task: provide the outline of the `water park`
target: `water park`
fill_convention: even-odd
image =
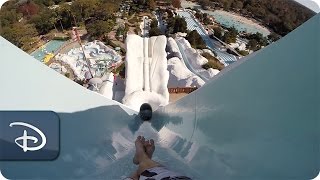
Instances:
[[[86,43],[81,47],[77,48],[73,48],[68,52],[66,54],[62,54],[58,53],[55,57],[56,60],[66,64],[73,70],[75,77],[82,80],[89,79],[93,77],[100,77],[104,74],[107,69],[112,67],[121,61],[121,56],[114,50],[107,46],[100,41],[96,40],[95,41]]]
[[[251,18],[247,18],[234,13],[221,10],[214,10],[214,11],[202,9],[200,5],[195,2],[188,1],[184,0],[181,1],[181,6],[184,8],[188,8],[197,9],[201,10],[204,13],[206,13],[214,17],[216,21],[220,24],[225,27],[231,28],[232,27],[236,28],[239,32],[253,33],[253,34],[258,32],[264,35],[264,36],[268,36],[271,32],[265,27],[256,22]]]

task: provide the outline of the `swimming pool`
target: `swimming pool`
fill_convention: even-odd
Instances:
[[[66,41],[56,40],[52,40],[50,41],[46,44],[43,46],[39,48],[35,51],[31,53],[31,57],[32,56],[38,60],[42,62],[43,62],[43,60],[47,53],[52,53],[54,52],[62,46]]]

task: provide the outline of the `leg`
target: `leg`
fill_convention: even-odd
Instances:
[[[128,178],[131,178],[133,180],[139,180],[139,175],[137,171],[136,171]]]
[[[142,144],[145,144],[146,142],[144,137],[142,136],[138,136],[135,142],[136,150],[136,151],[135,155],[133,159],[133,163],[137,165],[139,164],[138,156],[137,145],[136,144],[138,140],[141,141]]]
[[[150,168],[156,167],[160,166],[160,164],[150,159],[145,151],[145,149],[144,145],[145,141],[144,137],[140,137],[140,135],[135,142],[136,150],[135,158],[133,159],[136,159],[139,166],[137,172],[139,175],[144,171]],[[154,144],[154,143],[155,142],[151,143]],[[152,157],[152,154],[151,155]]]
[[[144,137],[139,136],[138,138],[141,139],[144,145],[144,149],[147,155],[151,160],[152,158],[152,156],[155,150],[154,140],[152,139],[145,141],[144,142]],[[138,156],[134,156],[133,161],[134,164],[138,165],[139,163],[137,157]]]
[[[146,140],[144,144],[145,150],[146,153],[149,158],[152,159],[152,156],[155,150],[154,140],[152,139],[151,139],[147,141]]]
[[[136,153],[133,161],[139,164],[138,170],[130,177],[134,180],[137,180],[142,177],[152,179],[150,178],[159,179],[166,179],[171,177],[174,178],[176,177],[182,179],[191,179],[184,176],[182,176],[178,173],[169,170],[159,164],[151,159],[154,151],[155,149],[154,142],[152,139],[149,141],[145,141],[144,137],[139,136],[136,140],[135,143],[136,149]],[[150,169],[153,168],[155,169]]]

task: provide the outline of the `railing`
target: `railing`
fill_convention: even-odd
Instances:
[[[176,87],[178,88],[168,88],[169,93],[184,93],[188,94],[198,89],[197,87],[188,87],[182,88]]]

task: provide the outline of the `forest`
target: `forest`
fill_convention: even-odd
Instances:
[[[73,1],[63,0],[12,0],[5,3],[0,12],[0,20],[2,28],[1,33],[2,36],[17,46],[26,51],[31,50],[34,46],[33,44],[39,41],[39,37],[48,33],[53,30],[62,32],[70,29],[74,26],[86,26],[89,33],[92,32],[92,35],[96,36],[100,36],[106,33],[112,29],[115,23],[115,18],[113,14],[118,11],[120,2],[116,0],[75,0]],[[47,8],[55,5],[59,5],[59,8]]]

